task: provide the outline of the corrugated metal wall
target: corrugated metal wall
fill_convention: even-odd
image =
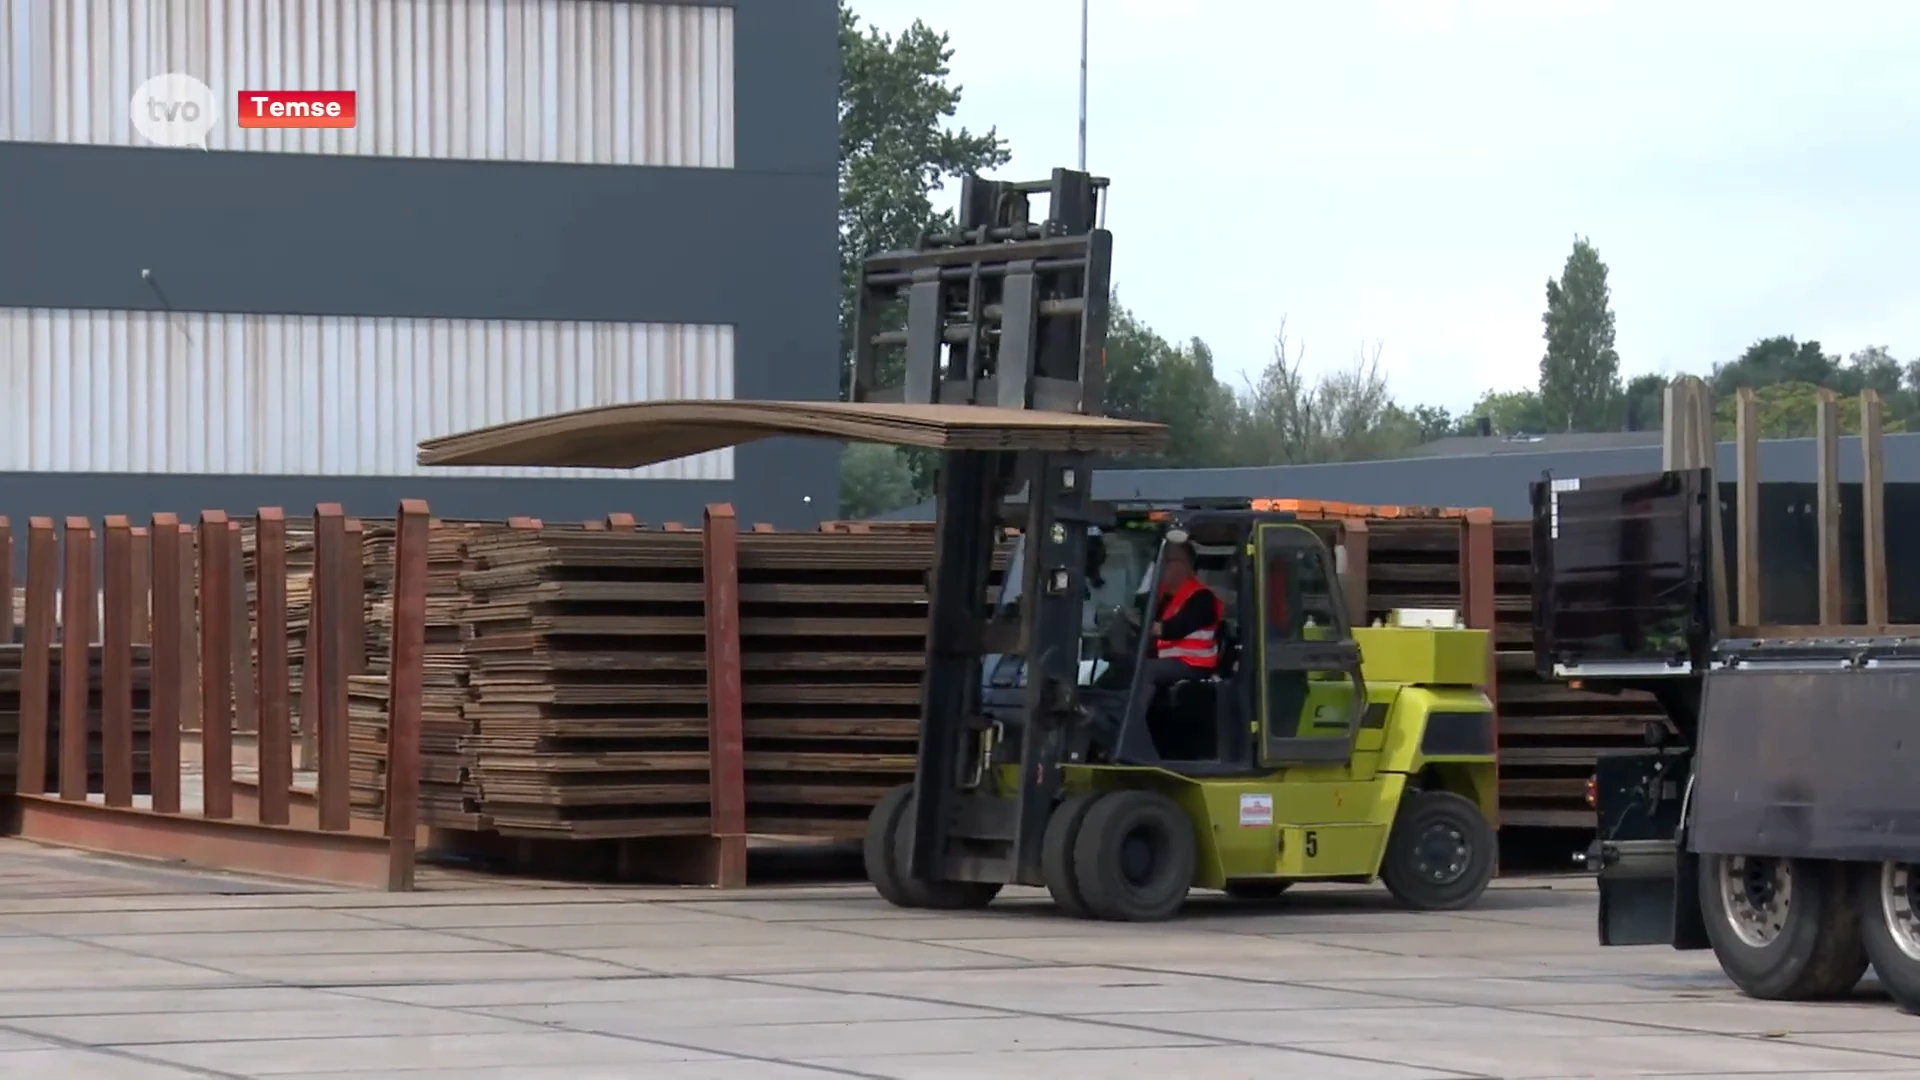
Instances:
[[[0,471],[383,476],[412,475],[578,476],[732,480],[731,449],[630,472],[574,469],[424,469],[414,464],[415,446],[423,438],[560,411],[636,400],[733,397],[733,329],[721,326],[113,312],[0,308]]]
[[[0,0],[0,140],[147,146],[131,125],[128,100],[143,80],[169,71],[191,74],[212,86],[223,115],[207,141],[209,149],[617,165],[732,167],[734,159],[732,9],[582,0]],[[237,92],[254,89],[356,90],[358,126],[328,131],[239,129],[232,116]]]

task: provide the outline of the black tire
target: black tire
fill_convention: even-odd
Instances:
[[[1920,931],[1912,922],[1919,909],[1920,866],[1909,864],[1860,864],[1855,870],[1855,906],[1864,950],[1883,986],[1903,1010],[1920,1015],[1920,941],[1915,940]]]
[[[910,826],[915,804],[912,785],[904,785],[889,792],[871,814],[863,846],[863,859],[868,877],[882,897],[895,906],[910,909],[959,910],[985,908],[1003,888],[998,882],[924,881],[914,879],[908,871],[912,833]]]
[[[1843,864],[1812,860],[1735,861],[1741,856],[1703,855],[1699,859],[1699,892],[1706,935],[1723,970],[1741,991],[1757,999],[1787,1001],[1826,998],[1847,994],[1860,982],[1868,962],[1852,894],[1853,884]],[[1745,879],[1750,867],[1754,884],[1744,887],[1758,897],[1774,866],[1784,867],[1789,897],[1778,918],[1777,932],[1764,941],[1735,929],[1731,888],[1723,886],[1723,872],[1736,881]]]
[[[1492,828],[1473,801],[1446,791],[1413,791],[1404,795],[1389,836],[1380,875],[1389,892],[1406,907],[1426,912],[1464,909],[1478,900],[1490,883],[1496,866],[1496,838]]]
[[[1088,919],[1094,916],[1079,888],[1074,863],[1075,844],[1086,815],[1101,793],[1080,793],[1067,796],[1052,811],[1043,837],[1042,854],[1043,879],[1056,907],[1064,913],[1075,918]]]
[[[1276,899],[1293,886],[1294,882],[1287,880],[1259,879],[1248,880],[1232,881],[1225,884],[1222,891],[1231,898],[1248,901],[1262,901]]]
[[[1165,920],[1179,911],[1191,888],[1196,858],[1196,844],[1191,821],[1171,799],[1152,791],[1125,791],[1106,794],[1089,808],[1075,837],[1073,862],[1076,885],[1093,916],[1108,920],[1141,922]]]
[[[1002,883],[969,881],[927,881],[914,878],[909,871],[912,835],[909,825],[915,811],[916,800],[911,795],[906,799],[894,833],[893,860],[900,889],[909,901],[908,907],[937,910],[969,910],[985,908],[1003,889]]]
[[[912,785],[902,785],[887,793],[871,812],[863,841],[863,859],[866,875],[882,898],[894,906],[906,908],[916,906],[902,884],[906,867],[896,860],[897,842],[913,792]]]

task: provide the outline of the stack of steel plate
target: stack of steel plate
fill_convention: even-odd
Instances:
[[[504,835],[614,838],[705,834],[709,827],[705,630],[701,535],[696,532],[622,532],[551,526],[543,528],[482,528],[469,536],[465,648],[473,697],[465,709],[472,733],[465,738],[481,813]]]

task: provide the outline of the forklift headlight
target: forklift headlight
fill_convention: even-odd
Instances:
[[[1070,584],[1070,574],[1065,568],[1055,570],[1051,573],[1049,588],[1051,593],[1055,595],[1063,595],[1068,592]]]

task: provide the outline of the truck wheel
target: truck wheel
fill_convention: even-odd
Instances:
[[[1702,855],[1699,860],[1699,894],[1707,937],[1724,972],[1746,995],[1765,1000],[1803,1000],[1836,996],[1850,991],[1863,976],[1868,961],[1847,878],[1840,864],[1821,861],[1748,856]]]
[[[1171,799],[1152,791],[1125,791],[1106,794],[1088,809],[1074,842],[1074,875],[1082,897],[1094,916],[1107,920],[1140,922],[1164,920],[1179,911],[1191,887],[1196,858],[1195,840],[1191,821]]]
[[[1857,909],[1863,946],[1881,983],[1903,1010],[1920,1014],[1920,865],[1887,862],[1861,865],[1857,871]]]
[[[1223,892],[1230,897],[1241,900],[1252,901],[1270,900],[1278,897],[1292,887],[1294,882],[1288,880],[1251,879],[1227,882],[1223,887]]]
[[[1071,794],[1055,807],[1051,814],[1043,837],[1042,854],[1043,879],[1056,907],[1069,916],[1085,919],[1094,917],[1080,889],[1075,875],[1074,858],[1075,843],[1087,814],[1099,797],[1099,793]]]
[[[1380,875],[1389,892],[1406,907],[1426,911],[1457,910],[1471,905],[1482,895],[1494,874],[1496,842],[1494,832],[1473,801],[1446,791],[1412,792],[1405,794],[1390,833]]]
[[[985,907],[1001,891],[1001,884],[985,882],[921,881],[913,878],[908,871],[912,831],[910,826],[914,805],[912,785],[902,785],[887,794],[871,813],[863,845],[863,859],[867,875],[883,898],[896,907],[956,910]]]

